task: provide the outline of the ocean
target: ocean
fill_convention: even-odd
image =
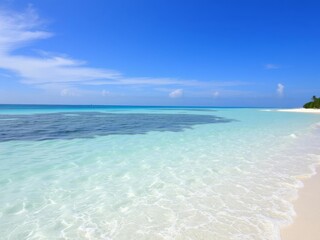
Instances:
[[[295,214],[292,203],[303,184],[301,180],[315,173],[315,167],[320,161],[320,115],[277,111],[255,108],[164,107],[93,106],[0,105],[0,239],[103,239],[126,240],[161,239],[276,240],[280,239],[279,228],[291,223]]]

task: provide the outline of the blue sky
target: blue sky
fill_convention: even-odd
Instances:
[[[197,0],[184,1],[172,0],[136,0],[100,0],[83,1],[41,0],[27,1],[21,0],[0,1],[0,103],[86,104],[168,105],[235,106],[299,107],[313,95],[320,95],[320,16],[318,12],[320,5],[317,1],[273,0],[265,1],[250,1],[228,0],[221,1]]]

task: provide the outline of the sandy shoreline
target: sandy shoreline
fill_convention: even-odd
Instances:
[[[294,222],[290,225],[281,229],[281,240],[319,240],[320,236],[320,181],[319,166],[318,168],[318,173],[310,178],[303,181],[304,187],[299,190],[299,195],[298,199],[294,203],[294,208],[297,214],[294,219]]]
[[[320,175],[320,169],[318,166],[317,170],[317,174],[316,174],[310,178],[303,179],[304,187],[300,189],[298,195],[298,199],[294,203],[294,208],[296,212],[296,215],[293,223],[286,227],[282,228],[280,234],[282,240],[320,240]],[[295,109],[278,109],[275,111],[284,112],[307,113],[316,114],[320,114],[320,109],[311,109],[297,108]]]
[[[293,109],[278,109],[275,111],[286,112],[292,112],[301,113],[305,113],[320,114],[320,109],[309,109],[299,108],[295,108]]]

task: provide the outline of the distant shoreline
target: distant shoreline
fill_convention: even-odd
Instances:
[[[320,109],[311,109],[299,108],[295,108],[293,109],[278,109],[275,111],[284,112],[292,112],[301,113],[305,113],[320,114]]]

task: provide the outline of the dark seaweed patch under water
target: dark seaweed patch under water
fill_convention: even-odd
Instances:
[[[151,131],[164,131],[179,132],[193,127],[191,126],[202,124],[227,123],[235,120],[209,115],[175,114],[155,114],[133,113],[121,113],[81,112],[66,112],[62,113],[34,114],[12,115],[0,115],[0,142],[16,140],[26,140],[37,141],[55,139],[92,138],[96,136],[117,135],[124,134],[128,135],[139,134],[144,134]]]
[[[175,111],[183,110],[186,111],[190,111],[205,112],[216,112],[217,110],[210,109],[206,108],[160,108],[156,110],[158,110]]]

